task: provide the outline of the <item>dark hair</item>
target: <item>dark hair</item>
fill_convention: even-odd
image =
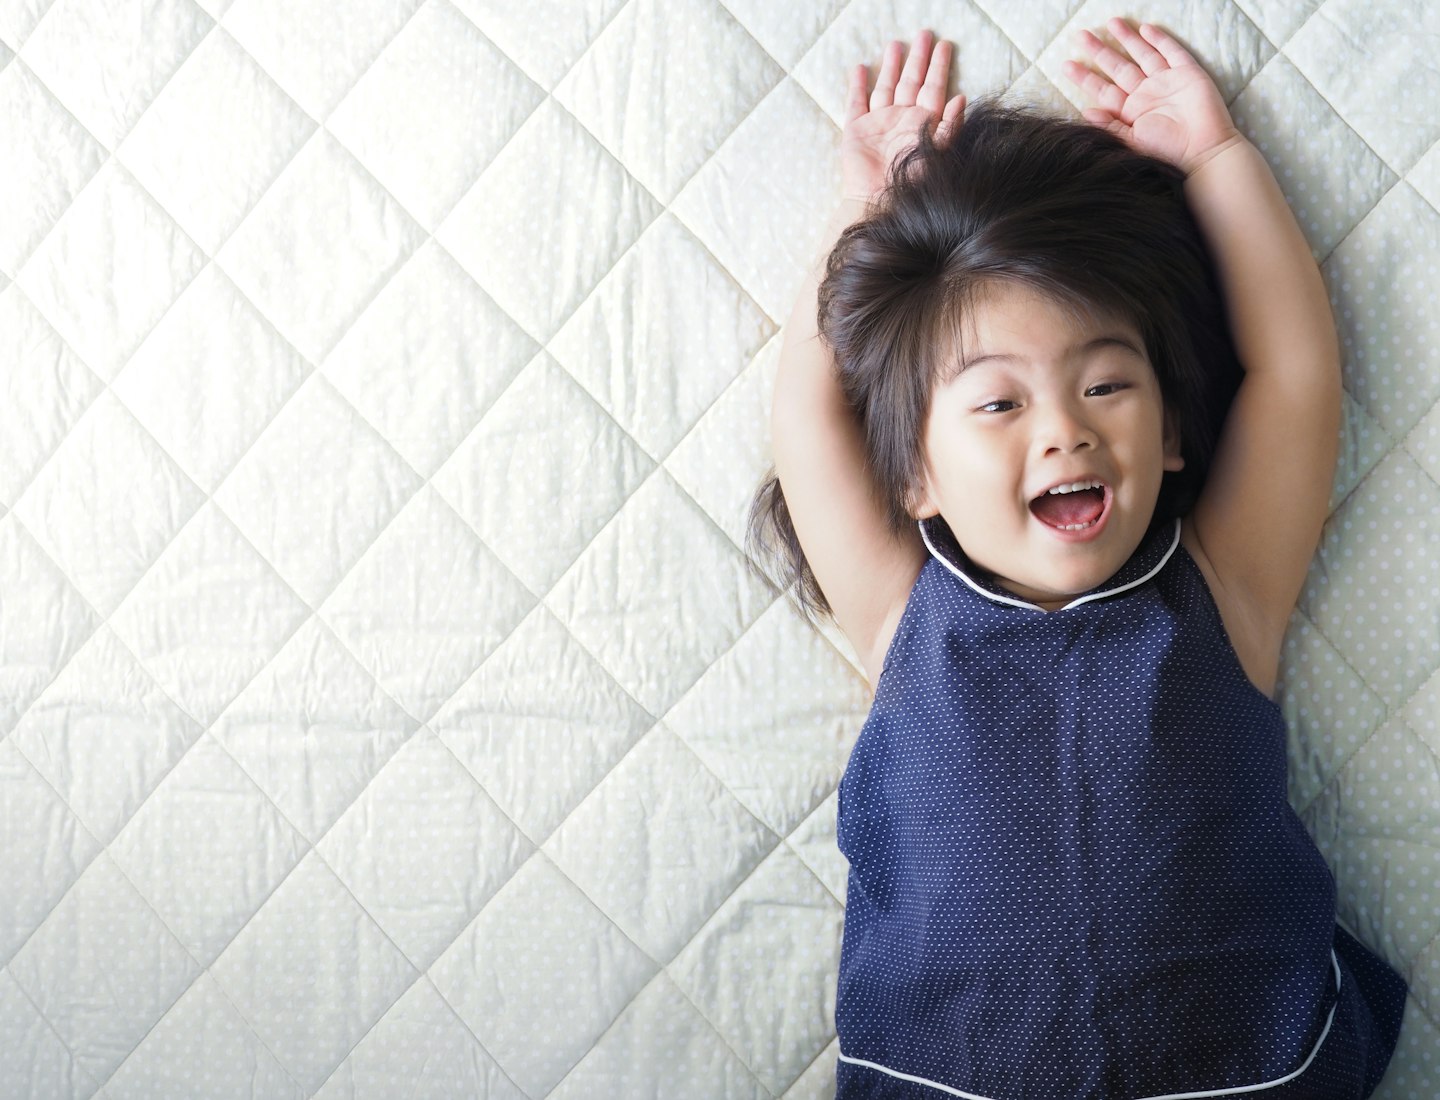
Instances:
[[[914,523],[905,506],[923,470],[923,433],[934,387],[956,368],[955,348],[963,320],[988,289],[1000,284],[1021,285],[1052,299],[1075,314],[1119,318],[1139,330],[1166,403],[1179,422],[1184,469],[1164,474],[1155,518],[1182,516],[1193,504],[1205,480],[1219,430],[1242,375],[1212,259],[1184,198],[1184,173],[1167,162],[1136,152],[1117,136],[1086,122],[1051,116],[992,96],[976,101],[944,147],[923,130],[914,148],[893,164],[887,186],[868,216],[845,229],[829,256],[818,296],[818,332],[832,352],[842,391],[862,426],[868,470],[896,535]],[[796,599],[802,614],[832,613],[800,546],[773,466],[755,493],[747,521],[746,550],[752,561],[776,562],[782,587],[798,580]]]

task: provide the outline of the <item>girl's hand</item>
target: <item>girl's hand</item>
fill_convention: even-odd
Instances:
[[[945,96],[952,53],[952,44],[943,41],[936,45],[929,31],[920,31],[901,73],[902,42],[892,41],[886,49],[873,91],[867,97],[868,69],[861,63],[851,69],[846,120],[841,143],[842,179],[846,198],[868,202],[885,184],[890,165],[914,145],[920,128],[936,126],[936,140],[943,144],[961,117],[966,99],[962,93],[947,101]]]
[[[1195,60],[1173,37],[1153,25],[1141,23],[1138,33],[1124,19],[1111,18],[1106,25],[1131,56],[1127,57],[1084,29],[1079,34],[1080,43],[1106,75],[1096,74],[1074,60],[1064,62],[1065,76],[1092,95],[1098,106],[1082,111],[1084,119],[1118,134],[1136,150],[1168,160],[1189,174],[1224,147],[1244,140],[1236,129],[1217,87]]]

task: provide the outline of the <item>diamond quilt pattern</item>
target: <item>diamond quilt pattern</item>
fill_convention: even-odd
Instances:
[[[959,79],[971,95],[1002,88],[1072,110],[1079,95],[1059,74],[1072,32],[1112,13],[1101,0],[765,3],[760,0],[361,0],[0,0],[0,721],[0,1095],[36,1097],[824,1097],[834,1090],[833,1001],[846,872],[834,843],[835,787],[870,701],[854,655],[834,628],[813,629],[747,567],[740,548],[748,496],[769,462],[768,411],[781,329],[833,202],[846,66],[923,25],[956,42]],[[1160,0],[1137,14],[1172,27],[1203,58],[1280,181],[1329,285],[1345,350],[1345,422],[1331,515],[1286,640],[1279,697],[1288,720],[1292,799],[1337,875],[1343,920],[1412,981],[1401,1043],[1378,1098],[1440,1097],[1440,76],[1433,63],[1440,9],[1421,0]]]

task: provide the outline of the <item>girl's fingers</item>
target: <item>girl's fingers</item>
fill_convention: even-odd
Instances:
[[[1099,107],[1112,115],[1118,116],[1123,108],[1128,96],[1117,85],[1073,60],[1066,60],[1062,67],[1067,78],[1084,90],[1094,99]]]
[[[868,109],[867,87],[868,79],[868,70],[864,64],[857,64],[851,68],[849,76],[845,122],[847,126],[866,113]]]
[[[903,44],[898,41],[892,41],[886,48],[874,88],[869,99],[869,106],[871,110],[890,106],[893,102],[894,93],[899,73]]]
[[[1128,94],[1133,91],[1145,79],[1146,73],[1134,62],[1103,42],[1089,30],[1081,30],[1080,35],[1081,44],[1091,55],[1093,61],[1122,89]]]
[[[1139,34],[1152,45],[1163,57],[1170,67],[1179,67],[1198,64],[1190,53],[1175,39],[1166,32],[1152,24],[1142,23],[1139,28]]]
[[[949,107],[945,99],[953,48],[950,42],[942,40],[935,45],[923,86],[916,102],[932,114],[940,113]]]
[[[916,36],[908,57],[904,54],[904,44],[897,40],[890,42],[884,51],[873,89],[867,95],[868,71],[864,64],[853,66],[848,79],[845,121],[847,125],[870,111],[895,105],[907,107],[917,104],[935,116],[951,109],[953,101],[947,102],[946,93],[953,54],[953,44],[947,41],[936,42],[931,32],[922,29]],[[900,68],[904,58],[903,74]]]
[[[911,106],[917,102],[917,95],[931,61],[931,52],[933,44],[933,36],[927,31],[919,31],[912,46],[893,99],[894,104],[902,106]]]
[[[1152,75],[1167,68],[1168,64],[1164,56],[1131,27],[1128,22],[1116,16],[1107,22],[1107,27],[1124,46],[1145,75]]]

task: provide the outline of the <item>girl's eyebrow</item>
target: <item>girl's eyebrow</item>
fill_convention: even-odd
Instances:
[[[1127,350],[1143,358],[1143,353],[1128,336],[1118,333],[1108,333],[1093,338],[1085,342],[1072,345],[1065,353],[1066,358],[1086,357],[1103,348],[1114,346]],[[967,358],[961,362],[954,373],[958,374],[979,363],[989,361],[995,361],[1019,363],[1024,362],[1023,358],[1013,353],[985,353]]]

